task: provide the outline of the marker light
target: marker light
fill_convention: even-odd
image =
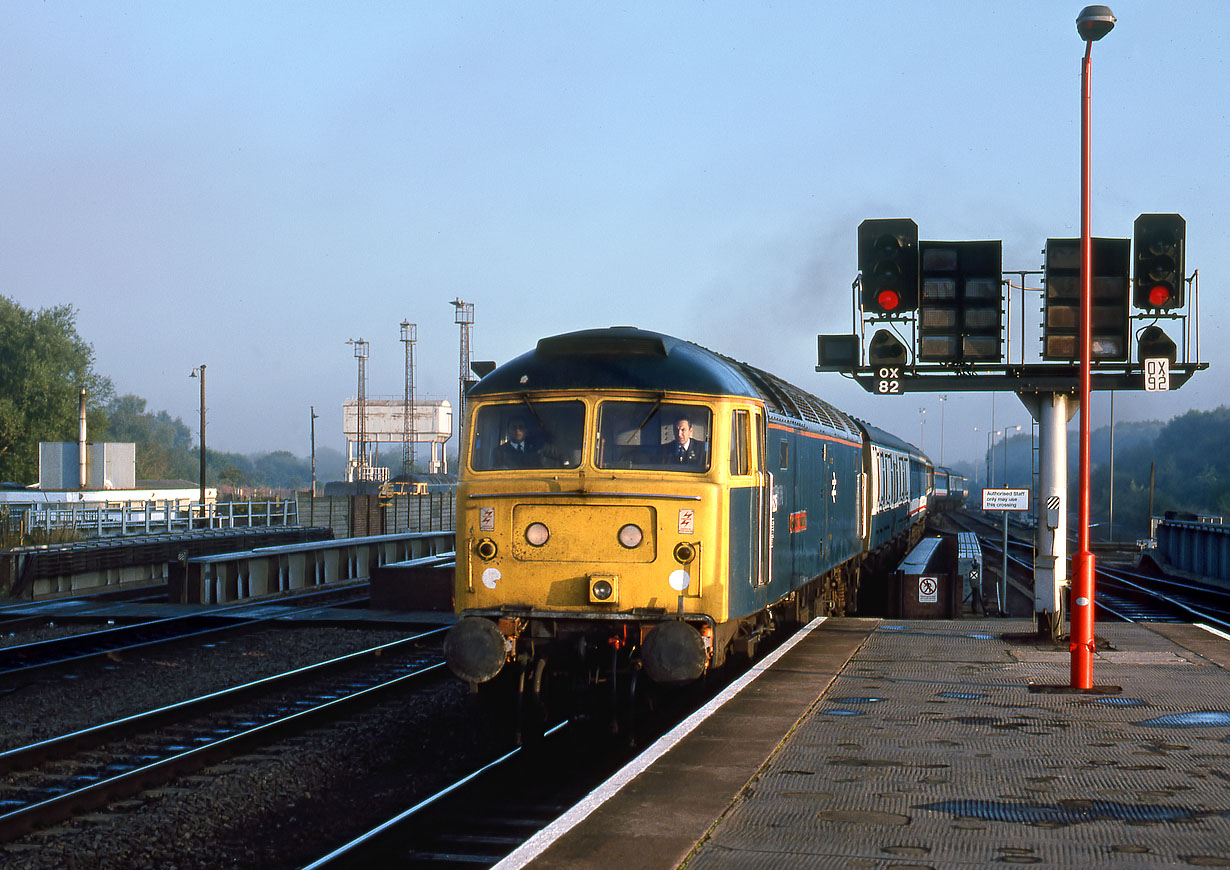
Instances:
[[[674,547],[673,554],[674,558],[681,564],[686,564],[690,562],[695,558],[696,552],[693,544],[688,542],[680,542]]]
[[[487,561],[493,560],[497,553],[497,547],[494,541],[489,538],[484,538],[477,543],[476,552],[480,559]]]
[[[591,587],[591,593],[594,598],[600,601],[605,601],[609,599],[613,592],[613,587],[609,581],[604,579],[595,581]]]
[[[525,538],[530,545],[537,547],[541,547],[549,540],[550,533],[547,527],[542,522],[535,522],[528,526],[525,532]]]
[[[643,533],[641,529],[634,524],[627,524],[619,529],[618,535],[618,539],[621,545],[629,549],[634,549],[642,543],[643,539]]]

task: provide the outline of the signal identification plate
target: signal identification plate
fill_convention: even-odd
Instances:
[[[1169,359],[1164,357],[1147,358],[1143,361],[1144,369],[1144,391],[1170,391]]]

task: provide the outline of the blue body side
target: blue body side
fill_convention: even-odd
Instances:
[[[862,544],[857,534],[857,477],[862,459],[862,445],[850,440],[849,433],[806,421],[773,418],[766,446],[768,470],[772,473],[775,509],[773,513],[771,581],[763,587],[755,588],[754,489],[731,490],[731,549],[730,604],[732,617],[754,613],[860,553]],[[786,462],[782,466],[783,447]]]

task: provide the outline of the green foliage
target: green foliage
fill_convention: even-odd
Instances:
[[[93,348],[76,332],[76,310],[66,304],[33,312],[0,295],[0,480],[29,484],[38,481],[38,442],[77,440],[79,391],[83,386],[87,391],[89,426],[102,424],[101,408],[114,392],[110,380],[93,371]]]
[[[1126,449],[1116,444],[1114,471],[1114,538],[1121,539],[1145,537],[1149,533],[1150,473],[1152,468],[1154,478],[1152,515],[1159,516],[1168,510],[1200,514],[1230,515],[1230,453],[1224,449],[1230,426],[1230,407],[1222,406],[1211,411],[1191,411],[1174,418],[1159,429],[1155,438],[1143,440]],[[1090,505],[1094,521],[1109,522],[1110,469],[1102,464],[1091,473],[1091,490],[1101,496],[1098,504]]]
[[[181,419],[171,418],[164,410],[155,414],[146,410],[146,400],[134,395],[125,395],[112,400],[106,408],[107,420],[106,436],[108,440],[135,443],[137,460],[136,477],[145,480],[186,480],[199,483],[200,463],[199,446],[193,446],[193,433]],[[207,450],[206,483],[277,490],[307,489],[311,479],[310,460],[299,459],[286,450],[253,456]]]
[[[191,449],[192,436],[187,426],[179,419],[173,419],[164,411],[154,414],[146,411],[146,400],[130,393],[111,400],[106,409],[107,419],[106,440],[136,443],[136,478],[144,480],[196,480],[199,475],[199,454]]]

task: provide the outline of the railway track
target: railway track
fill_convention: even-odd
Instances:
[[[1095,606],[1098,618],[1109,618],[1130,622],[1199,622],[1225,630],[1230,628],[1230,593],[1210,586],[1168,578],[1160,578],[1117,568],[1110,568],[1099,565],[1096,569]],[[992,555],[984,561],[998,564],[1002,557],[1002,531],[989,531],[991,524],[986,520],[967,514],[953,521],[978,535],[984,552]],[[1010,535],[1009,570],[1018,582],[1032,585],[1032,563],[1021,555],[1032,555],[1031,545],[1026,541],[1013,540]]]
[[[575,767],[577,747],[569,744],[571,723],[563,722],[545,731],[542,740],[530,747],[522,746],[503,754],[389,820],[307,866],[306,870],[403,866],[421,868],[469,866],[489,868],[557,818],[607,775],[607,768],[593,766],[593,747],[582,763],[589,773],[579,776]]]
[[[423,651],[422,642],[442,640],[442,628],[131,716],[0,753],[0,840],[12,839],[30,831],[82,815],[94,809],[321,724],[342,719],[387,692],[447,678],[439,650]]]
[[[277,622],[279,617],[256,615],[271,602],[257,601],[132,623],[0,648],[0,679],[26,676],[56,667],[183,640],[248,631]],[[367,584],[357,584],[340,590],[325,590],[278,599],[279,604],[293,603],[298,606],[352,606],[368,600]],[[48,616],[27,618],[44,624],[52,618]]]
[[[729,666],[713,680],[661,706],[633,741],[612,739],[604,717],[573,719],[548,726],[539,738],[493,759],[428,797],[307,866],[306,870],[365,870],[370,867],[450,868],[494,866],[585,798],[644,751],[654,752],[654,741],[697,712],[734,681],[745,675],[750,668]],[[761,652],[768,653],[786,638],[777,635]]]

